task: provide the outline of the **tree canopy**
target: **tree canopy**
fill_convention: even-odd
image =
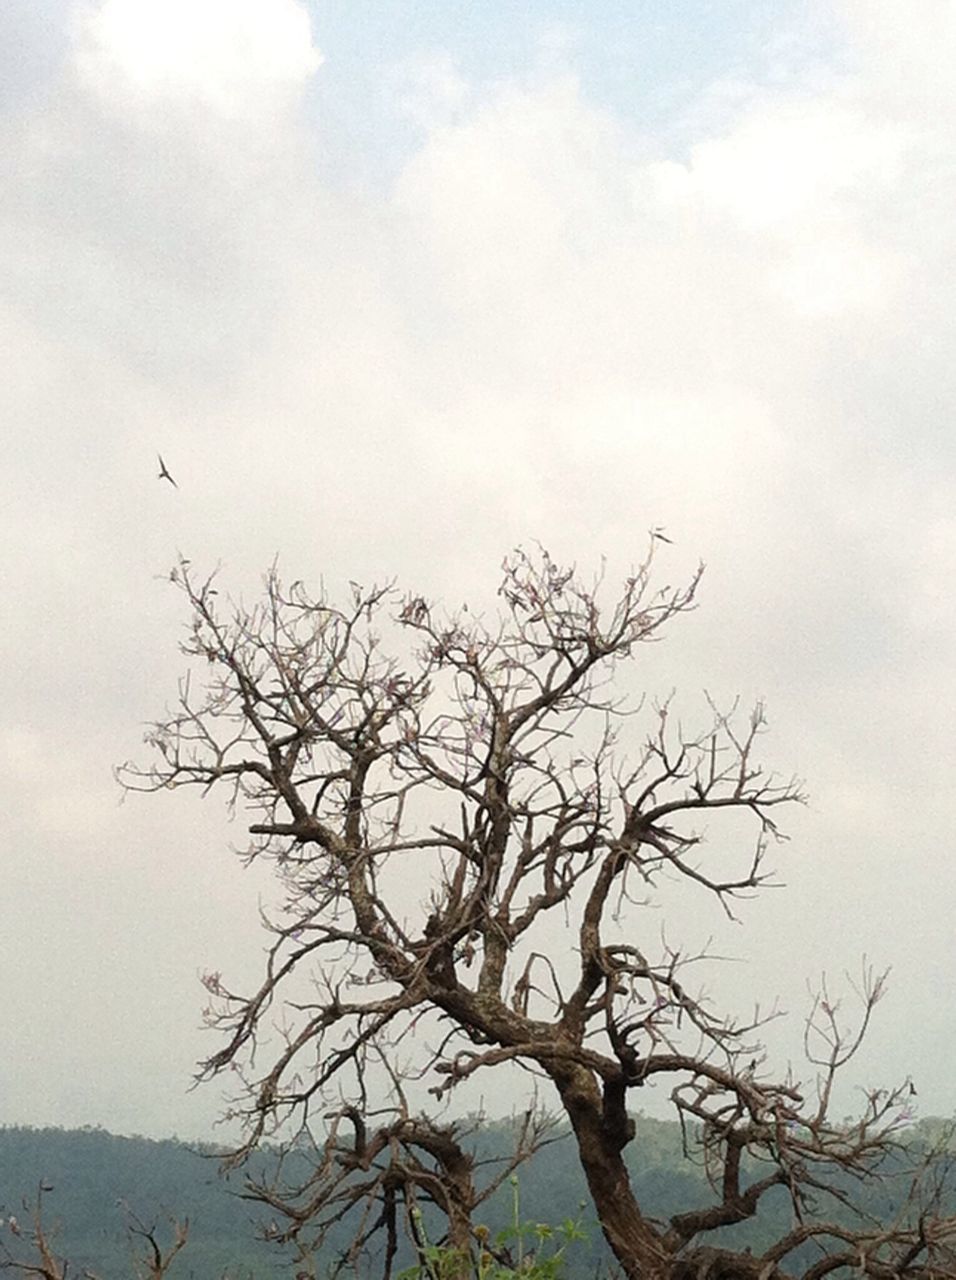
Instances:
[[[846,1026],[837,1002],[821,991],[806,1024],[809,1081],[770,1071],[759,1043],[760,1019],[744,1025],[695,994],[685,971],[698,957],[662,940],[647,908],[666,879],[677,877],[730,913],[738,896],[759,891],[782,809],[802,799],[798,783],[761,763],[764,711],[703,701],[701,724],[690,729],[667,700],[626,702],[621,671],[695,603],[699,573],[685,587],[657,589],[653,571],[660,540],[652,536],[647,556],[616,592],[539,552],[517,552],[504,562],[494,617],[466,608],[448,612],[416,595],[354,585],[344,606],[269,572],[259,604],[229,602],[184,559],[171,574],[192,613],[185,653],[191,662],[175,707],[149,729],[150,762],[120,770],[128,789],[154,791],[189,786],[218,791],[250,817],[246,858],[269,860],[283,888],[262,982],[255,992],[234,992],[220,974],[208,974],[209,1020],[223,1035],[202,1076],[230,1073],[240,1083],[233,1112],[245,1125],[238,1162],[266,1139],[286,1136],[293,1163],[254,1190],[277,1214],[277,1233],[310,1252],[344,1219],[355,1227],[343,1260],[354,1263],[380,1230],[387,1276],[403,1229],[415,1238],[422,1202],[441,1212],[447,1244],[465,1263],[473,1246],[477,1210],[510,1172],[548,1138],[547,1108],[564,1114],[608,1245],[627,1277],[787,1277],[809,1241],[816,1247],[807,1280],[844,1268],[876,1277],[937,1275],[952,1267],[956,1225],[939,1210],[940,1187],[927,1167],[913,1168],[913,1195],[890,1225],[854,1211],[853,1185],[881,1176],[905,1118],[910,1086],[874,1092],[853,1124],[830,1118],[834,1078],[856,1051],[884,986],[881,975],[865,974],[858,1023]],[[713,1193],[708,1204],[654,1220],[638,1201],[623,1153],[636,1136],[627,1101],[650,1079],[667,1080],[691,1152],[705,1163]],[[441,1106],[465,1082],[509,1065],[530,1073],[529,1105],[510,1160],[483,1169]],[[787,1226],[760,1254],[709,1242],[713,1233],[758,1214],[767,1195],[782,1188],[792,1208]],[[422,1082],[436,1106],[417,1101]]]

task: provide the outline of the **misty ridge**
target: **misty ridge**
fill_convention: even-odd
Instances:
[[[278,1280],[294,1269],[294,1252],[269,1238],[271,1225],[265,1209],[242,1198],[244,1178],[218,1170],[224,1149],[208,1144],[113,1135],[100,1128],[67,1129],[14,1126],[0,1129],[0,1246],[15,1244],[9,1222],[26,1225],[38,1186],[49,1186],[43,1212],[55,1256],[68,1261],[74,1277],[90,1270],[103,1280],[126,1280],[131,1271],[131,1241],[124,1226],[127,1208],[155,1227],[161,1243],[172,1234],[172,1222],[188,1220],[188,1242],[170,1270],[170,1276],[202,1280]],[[520,1215],[527,1224],[578,1222],[584,1235],[568,1253],[568,1275],[592,1275],[612,1262],[587,1199],[587,1190],[576,1162],[569,1157],[567,1129],[558,1127],[552,1143],[521,1168],[517,1189]],[[664,1218],[693,1206],[706,1204],[713,1195],[702,1167],[684,1155],[680,1124],[637,1115],[640,1140],[628,1153],[628,1167],[643,1206],[650,1215]],[[514,1120],[473,1120],[466,1146],[489,1171],[509,1158],[514,1139]],[[782,1195],[765,1219],[724,1232],[728,1246],[757,1251],[787,1224],[788,1204]],[[507,1229],[514,1216],[515,1187],[508,1183],[490,1201],[482,1220],[493,1234]],[[907,1194],[905,1180],[890,1188],[874,1183],[867,1209],[882,1219],[898,1211]],[[952,1135],[950,1123],[928,1117],[915,1125],[911,1136],[925,1149]],[[344,1228],[329,1238],[318,1272],[325,1275],[349,1243],[349,1232]],[[246,1174],[266,1176],[278,1155],[266,1149],[253,1156]],[[952,1186],[949,1203],[956,1205],[956,1183]],[[406,1248],[402,1255],[406,1265],[414,1260]]]

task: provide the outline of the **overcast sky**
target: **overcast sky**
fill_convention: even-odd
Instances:
[[[797,1054],[806,979],[859,971],[862,955],[894,972],[860,1077],[885,1085],[912,1072],[924,1114],[953,1112],[956,696],[956,433],[954,429],[956,6],[951,0],[667,0],[571,2],[294,0],[9,0],[0,9],[0,312],[4,617],[0,738],[2,1037],[0,1123],[100,1124],[120,1132],[206,1136],[220,1105],[216,1086],[186,1095],[194,1061],[215,1046],[200,1030],[200,972],[217,968],[237,987],[257,975],[263,941],[256,908],[270,881],[229,854],[241,838],[216,803],[165,795],[120,803],[110,767],[140,750],[143,727],[174,696],[184,611],[163,576],[180,550],[248,598],[276,553],[288,575],[338,590],[391,577],[427,595],[491,606],[503,553],[538,538],[559,557],[624,575],[657,525],[675,541],[659,565],[670,581],[707,562],[699,606],[646,661],[649,690],[766,698],[769,762],[805,776],[812,801],[775,860],[787,888],[746,907],[736,930],[721,929],[712,904],[667,925],[670,939],[719,929],[721,951],[739,957],[713,985],[794,1012],[779,1052]],[[160,449],[180,489],[156,479]]]

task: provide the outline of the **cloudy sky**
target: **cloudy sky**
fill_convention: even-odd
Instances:
[[[787,887],[749,905],[719,945],[735,958],[714,987],[793,1011],[778,1051],[797,1054],[807,979],[859,971],[862,956],[894,971],[859,1078],[885,1085],[912,1072],[924,1113],[952,1113],[956,756],[956,437],[953,421],[956,4],[951,0],[667,0],[566,2],[315,0],[8,0],[0,9],[0,301],[4,695],[0,705],[2,1037],[0,1123],[100,1124],[120,1132],[206,1136],[220,1105],[216,1087],[186,1095],[194,1061],[214,1045],[200,1030],[200,972],[218,968],[238,986],[258,973],[268,876],[241,868],[228,849],[242,838],[217,806],[176,795],[120,801],[111,774],[176,690],[182,604],[162,577],[180,550],[250,599],[269,561],[332,591],[389,577],[450,603],[491,604],[503,553],[538,538],[562,558],[624,574],[658,524],[673,538],[660,572],[675,581],[706,561],[700,608],[648,657],[641,678],[651,691],[767,699],[770,763],[805,776],[812,800],[775,862]],[[668,935],[721,929],[708,903]],[[181,487],[156,480],[158,449]]]

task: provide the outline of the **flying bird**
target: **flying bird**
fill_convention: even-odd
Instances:
[[[157,454],[160,468],[158,475],[158,478],[168,480],[174,487],[178,488],[178,484],[170,474],[163,459],[161,454]]]

